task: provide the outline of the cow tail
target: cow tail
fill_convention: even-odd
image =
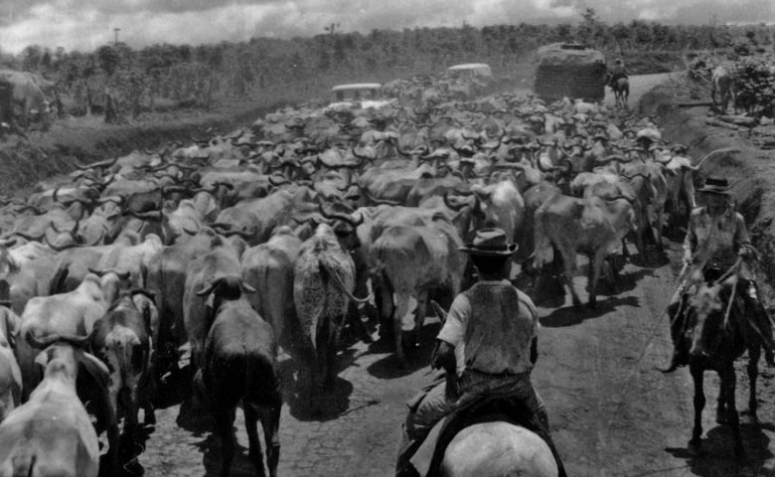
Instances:
[[[552,250],[549,235],[548,237],[544,222],[544,216],[541,214],[536,214],[534,222],[534,250],[532,257],[533,267],[539,269],[546,263],[549,261],[548,253]]]

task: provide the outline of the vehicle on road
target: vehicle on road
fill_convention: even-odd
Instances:
[[[604,55],[598,51],[579,44],[563,43],[556,43],[540,47],[537,52],[537,67],[534,85],[534,92],[542,99],[546,101],[555,101],[567,97],[571,99],[582,99],[586,101],[603,101],[605,94],[605,84],[607,68]]]

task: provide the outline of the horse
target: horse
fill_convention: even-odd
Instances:
[[[747,350],[749,357],[747,369],[750,383],[749,411],[755,419],[757,410],[756,391],[756,382],[758,374],[758,363],[761,353],[761,345],[758,333],[749,320],[745,318],[746,309],[736,289],[742,285],[738,280],[743,280],[734,275],[722,282],[702,283],[694,296],[689,298],[683,315],[685,332],[676,339],[685,341],[675,344],[689,347],[689,367],[694,385],[694,426],[688,449],[694,453],[701,451],[702,422],[701,417],[706,401],[703,388],[704,372],[708,370],[716,371],[721,381],[719,393],[716,419],[719,424],[728,423],[732,428],[735,443],[734,452],[737,459],[743,459],[745,454],[743,446],[735,400],[736,375],[733,362]],[[675,365],[664,372],[670,372],[675,369]]]
[[[615,97],[615,103],[617,108],[621,108],[625,109],[629,108],[627,104],[629,95],[629,81],[627,77],[620,77],[612,83],[610,85]]]
[[[439,473],[444,477],[493,477],[509,475],[516,475],[528,477],[557,477],[559,473],[555,460],[549,447],[543,439],[528,429],[504,421],[495,421],[472,425],[457,433],[446,449]]]

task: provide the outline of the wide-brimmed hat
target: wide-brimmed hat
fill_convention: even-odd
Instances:
[[[731,188],[731,184],[729,183],[728,179],[720,177],[708,177],[705,182],[705,184],[702,188],[698,189],[698,192],[710,193],[715,194],[729,195],[729,189]]]
[[[661,133],[653,128],[644,128],[637,132],[636,141],[639,140],[647,139],[653,142],[657,142],[661,141]]]
[[[499,256],[504,257],[511,256],[517,249],[517,244],[509,243],[505,231],[499,228],[484,228],[477,231],[476,235],[472,243],[458,249],[465,253],[476,256]]]
[[[4,306],[9,307],[11,306],[10,293],[10,287],[9,283],[5,280],[0,280],[0,306]]]

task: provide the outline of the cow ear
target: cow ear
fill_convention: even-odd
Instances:
[[[9,308],[4,309],[5,319],[5,329],[8,335],[6,338],[13,347],[19,331],[20,318]]]
[[[34,360],[35,363],[41,366],[44,371],[46,368],[50,359],[49,350],[47,349],[37,354],[37,355]]]

